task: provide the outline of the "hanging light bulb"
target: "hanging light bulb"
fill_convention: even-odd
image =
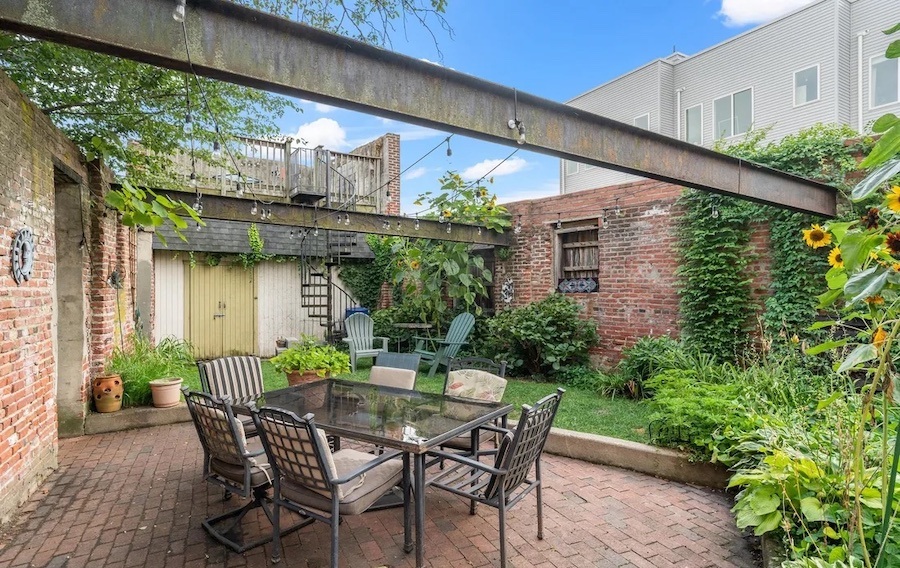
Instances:
[[[418,218],[416,218],[414,224],[414,228],[417,232],[419,230],[420,226],[420,224]]]
[[[201,199],[200,201],[199,195],[195,200],[195,201],[192,207],[195,212],[199,214],[202,213],[202,208],[203,210]]]
[[[449,157],[453,156],[452,155],[452,150],[450,146],[450,140],[449,136],[446,140],[447,145],[446,154]]]
[[[252,215],[256,215],[257,213],[257,205],[255,201],[254,201],[252,206],[250,210],[250,214]]]
[[[345,217],[345,226],[349,226],[351,222],[349,213],[347,213]]]
[[[172,14],[173,19],[177,22],[181,23],[185,21],[186,0],[176,0],[176,6]]]
[[[195,231],[199,231],[201,230],[201,226],[200,222],[197,222]]]
[[[480,237],[482,234],[482,227],[480,226],[479,225],[477,229],[477,233]]]
[[[717,206],[713,204],[711,214],[712,218],[717,219],[719,216],[719,211]]]
[[[214,140],[213,145],[212,154],[215,159],[217,159],[221,158],[221,149],[219,140],[217,139],[218,140]]]
[[[192,188],[196,188],[198,184],[196,173],[192,170],[189,177],[189,184]]]
[[[450,234],[452,230],[452,224],[448,222],[446,232],[448,234]]]
[[[396,224],[396,229],[399,231],[401,228],[401,222],[398,220]]]
[[[293,229],[290,232],[289,237],[292,241],[294,238],[294,233]]]
[[[616,217],[620,217],[622,214],[622,210],[619,204],[619,199],[618,196],[615,200],[615,213]]]
[[[558,214],[558,218],[556,224],[556,229],[558,230],[562,229],[562,223],[559,212]]]
[[[314,224],[314,228],[313,232],[314,236],[318,236],[319,234],[319,229],[317,221],[316,220]]]
[[[185,116],[183,127],[184,134],[190,136],[193,132],[193,125],[192,116],[189,110]]]
[[[608,223],[608,210],[607,208],[603,208],[602,213],[602,222],[604,226]]]
[[[513,230],[514,234],[520,234],[522,230],[522,226],[521,219],[522,215],[520,214],[518,217],[517,222]]]
[[[243,186],[240,182],[236,182],[236,193],[237,197],[242,197],[244,194]]]

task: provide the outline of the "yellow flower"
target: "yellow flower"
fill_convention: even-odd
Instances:
[[[886,339],[887,337],[887,332],[880,326],[879,326],[873,336],[873,344],[877,347],[875,348],[880,348]]]
[[[892,269],[896,271],[900,271],[900,263],[895,263],[892,265]]]
[[[415,260],[414,260],[410,262],[410,268],[414,270],[418,270],[420,266],[420,265],[419,261]]]
[[[828,257],[828,263],[834,267],[841,268],[844,266],[842,256],[839,247],[834,247]]]
[[[794,334],[791,338],[791,342],[795,344],[799,344],[800,343],[800,339],[798,335],[796,334]]]
[[[865,302],[871,306],[881,305],[884,304],[884,298],[879,295],[870,296],[865,298]]]
[[[807,245],[813,248],[818,248],[829,245],[831,242],[831,235],[818,224],[814,224],[810,229],[803,230],[804,239]]]
[[[900,186],[893,186],[887,195],[886,200],[887,207],[892,211],[896,213],[900,213]]]

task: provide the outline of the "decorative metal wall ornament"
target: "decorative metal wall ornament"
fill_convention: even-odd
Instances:
[[[500,298],[504,303],[509,304],[512,302],[514,295],[514,285],[513,281],[511,277],[507,277],[501,287],[500,294]]]
[[[564,293],[588,293],[596,291],[599,286],[598,278],[578,278],[576,279],[563,279],[559,280],[558,287],[559,292]]]
[[[32,274],[34,263],[35,246],[31,229],[26,227],[18,231],[13,240],[11,259],[11,266],[14,279],[19,286],[24,281],[29,280]]]

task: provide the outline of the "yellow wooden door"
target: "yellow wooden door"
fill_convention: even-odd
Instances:
[[[195,356],[204,359],[233,355],[255,354],[256,348],[255,270],[246,270],[241,266],[223,265],[212,267],[199,263],[189,272],[190,292],[188,304],[189,318],[189,337],[195,348]]]

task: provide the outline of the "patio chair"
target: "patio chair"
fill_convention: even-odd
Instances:
[[[403,369],[418,371],[421,360],[421,355],[416,353],[404,353],[384,352],[377,355],[375,362],[375,366]]]
[[[445,338],[432,338],[416,337],[417,345],[414,352],[420,354],[423,362],[430,362],[431,366],[428,373],[429,378],[433,376],[441,364],[446,365],[450,358],[455,357],[462,345],[467,344],[467,338],[474,326],[475,318],[471,313],[462,313],[453,318]],[[427,341],[437,348],[433,351],[424,349]]]
[[[374,337],[374,324],[372,319],[364,313],[354,313],[345,319],[345,329],[348,336],[342,340],[349,344],[351,365],[351,371],[355,372],[357,360],[361,358],[374,358],[381,353],[388,351],[388,337]],[[381,347],[375,347],[375,340],[381,340]]]
[[[543,398],[532,407],[524,406],[515,432],[505,431],[503,440],[496,452],[496,458],[492,466],[464,456],[448,452],[434,451],[429,453],[452,464],[432,478],[426,481],[426,485],[442,489],[471,500],[470,514],[474,514],[476,502],[498,509],[499,521],[500,567],[507,568],[506,539],[506,512],[532,490],[536,490],[537,508],[537,538],[543,539],[542,503],[540,458],[565,389],[558,389],[556,393]],[[527,479],[533,465],[535,479]]]
[[[370,384],[404,389],[409,390],[414,390],[417,374],[416,370],[405,369],[390,367],[382,367],[376,365],[371,368],[369,379]]]
[[[281,507],[294,511],[304,516],[329,524],[331,528],[331,568],[338,568],[340,516],[361,514],[402,480],[404,491],[404,520],[409,519],[409,481],[407,460],[394,460],[401,452],[390,452],[373,459],[373,455],[350,449],[344,449],[334,452],[330,450],[324,434],[315,426],[313,413],[300,418],[290,412],[265,406],[254,415],[263,445],[274,473],[274,524],[278,526]],[[275,564],[281,560],[281,536],[275,533],[272,560]]]
[[[272,484],[272,474],[261,445],[256,439],[255,444],[248,444],[241,421],[236,419],[227,398],[219,399],[209,394],[192,391],[185,388],[183,392],[204,453],[203,476],[206,481],[223,488],[228,495],[235,494],[251,500],[243,506],[203,520],[201,525],[215,539],[236,552],[240,553],[271,541],[275,532],[274,527],[280,526],[274,519],[267,493]],[[262,508],[273,527],[273,533],[247,544],[232,539],[242,520],[248,513],[257,508]],[[281,535],[294,531],[312,522],[309,518],[281,531]],[[219,524],[228,520],[232,521],[220,529]]]
[[[246,403],[254,401],[262,395],[264,390],[260,357],[251,356],[229,356],[197,363],[202,391],[219,398],[227,396],[234,402]],[[241,409],[238,412],[246,434],[251,437],[256,435],[255,426],[248,411]]]
[[[469,357],[471,358],[453,358],[449,360],[447,373],[444,385],[443,394],[457,397],[494,402],[498,402],[502,399],[507,383],[505,377],[506,361],[498,363],[486,358]],[[440,446],[444,448],[449,448],[462,451],[466,454],[476,455],[479,447],[473,446],[471,434],[463,434],[447,441]],[[496,432],[483,429],[479,432],[478,443],[484,442],[497,438]]]

